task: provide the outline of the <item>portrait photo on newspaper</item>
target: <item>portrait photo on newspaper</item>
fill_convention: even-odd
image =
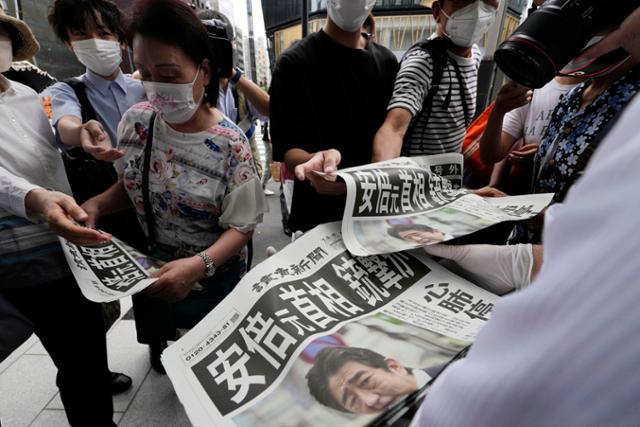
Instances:
[[[488,319],[498,297],[453,274],[434,261],[422,250],[356,258],[348,252],[341,237],[340,222],[318,226],[248,272],[231,294],[195,327],[162,354],[163,365],[192,423],[196,426],[364,426],[429,382],[448,361],[472,341]]]
[[[347,199],[342,225],[343,238],[348,249],[353,255],[362,256],[396,252],[444,242],[467,235],[505,221],[518,221],[532,218],[544,210],[552,200],[554,194],[539,194],[494,198],[484,198],[460,188],[463,158],[460,153],[409,158],[402,158],[337,171],[337,175],[345,181],[347,189]]]

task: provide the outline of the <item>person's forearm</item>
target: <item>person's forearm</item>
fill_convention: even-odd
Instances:
[[[252,81],[242,75],[236,86],[246,97],[249,101],[262,116],[269,117],[269,106],[270,98],[268,93]]]
[[[504,184],[507,180],[510,169],[507,160],[502,160],[494,165],[488,186],[499,189],[506,192]]]
[[[502,140],[502,132],[504,117],[505,113],[497,108],[494,108],[490,115],[484,132],[480,141],[480,150],[481,160],[487,164],[494,164],[504,159],[508,153],[510,147],[505,147]]]
[[[210,258],[215,262],[216,266],[220,266],[224,264],[240,252],[241,249],[248,243],[252,236],[252,232],[245,233],[232,228],[225,231],[212,246],[205,251]]]
[[[401,154],[404,134],[397,130],[392,129],[391,127],[385,124],[379,129],[374,138],[373,149],[372,163],[393,159],[399,157]]]
[[[64,145],[77,147],[81,146],[81,134],[83,127],[83,125],[80,119],[74,116],[64,116],[57,121],[56,129],[60,140]]]
[[[533,263],[531,274],[531,282],[533,282],[538,275],[541,269],[543,263],[544,247],[543,245],[532,245]]]
[[[122,211],[132,206],[132,204],[124,187],[123,181],[119,180],[104,192],[89,200],[96,202],[101,216],[104,216]]]
[[[308,153],[307,151],[300,149],[291,149],[286,152],[284,158],[284,162],[287,168],[292,174],[298,165],[302,164],[308,161],[313,157],[313,153]]]

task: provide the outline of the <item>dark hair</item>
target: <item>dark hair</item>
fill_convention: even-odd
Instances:
[[[182,50],[195,64],[199,64],[205,59],[210,60],[211,82],[205,87],[205,95],[204,99],[210,106],[215,107],[217,103],[219,91],[219,75],[215,58],[208,41],[207,30],[192,8],[180,0],[138,0],[134,6],[132,23],[129,33],[129,40],[131,45],[134,36],[138,34],[152,38],[164,43],[175,46]]]
[[[391,236],[399,239],[403,239],[400,235],[401,232],[410,231],[418,231],[431,232],[435,230],[433,228],[426,225],[420,224],[399,224],[393,226],[386,231]]]
[[[0,26],[7,32],[11,41],[12,49],[12,54],[15,56],[16,51],[20,48],[21,38],[20,34],[14,26],[6,23],[0,22]]]
[[[376,30],[376,26],[375,19],[372,13],[370,12],[362,25],[363,29],[368,27],[369,31],[370,34],[375,35]]]
[[[48,16],[48,21],[57,37],[64,42],[70,42],[69,33],[78,30],[85,30],[91,21],[96,26],[99,19],[117,38],[119,42],[123,43],[126,39],[124,30],[122,13],[116,5],[110,1],[106,0],[56,0],[49,9]]]
[[[232,41],[235,39],[235,31],[233,25],[227,16],[217,11],[208,9],[210,10],[203,10],[197,13],[198,17],[203,21],[213,20],[214,19],[218,20],[222,22],[225,28],[227,35],[228,39]]]
[[[319,351],[316,356],[314,365],[309,371],[306,376],[308,386],[311,395],[320,403],[328,407],[344,412],[348,412],[340,402],[334,398],[329,387],[329,379],[333,375],[345,364],[350,361],[357,362],[375,368],[379,368],[389,371],[385,357],[373,351],[367,349],[354,347],[326,347]]]

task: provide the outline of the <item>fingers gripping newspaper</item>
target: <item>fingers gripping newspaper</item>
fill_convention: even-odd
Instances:
[[[551,201],[554,194],[538,194],[522,196],[486,198],[461,190],[463,156],[459,154],[445,154],[441,155],[402,158],[338,171],[337,175],[343,179],[347,186],[347,200],[342,225],[342,232],[348,250],[354,255],[363,256],[396,252],[443,242],[472,233],[502,222],[524,220],[537,216]]]
[[[498,297],[449,272],[420,251],[365,257],[353,257],[344,245],[339,222],[319,226],[248,272],[232,293],[192,330],[163,353],[163,364],[192,423],[196,426],[363,426],[426,385],[453,356],[470,343],[487,320]]]

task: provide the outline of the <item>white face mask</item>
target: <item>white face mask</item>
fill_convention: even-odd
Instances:
[[[91,71],[103,77],[107,77],[113,74],[121,64],[122,60],[120,45],[117,41],[104,40],[100,39],[86,39],[88,40],[75,41],[70,44],[79,61]]]
[[[445,30],[446,34],[456,46],[465,47],[470,47],[479,42],[483,36],[493,24],[497,15],[497,9],[479,0],[462,8],[456,11],[450,16],[443,11],[442,12],[448,19]]]
[[[340,28],[347,32],[355,32],[360,30],[369,13],[373,8],[377,0],[327,0],[327,10],[329,18]]]
[[[148,99],[151,104],[161,112],[163,118],[167,123],[174,124],[181,124],[186,122],[191,119],[200,105],[204,96],[204,89],[198,102],[195,101],[193,95],[193,88],[199,74],[200,69],[199,67],[195,77],[191,83],[180,84],[170,83],[162,83],[143,81],[143,85]]]
[[[10,40],[0,40],[0,72],[4,72],[9,70],[11,66],[13,58],[12,44]]]

